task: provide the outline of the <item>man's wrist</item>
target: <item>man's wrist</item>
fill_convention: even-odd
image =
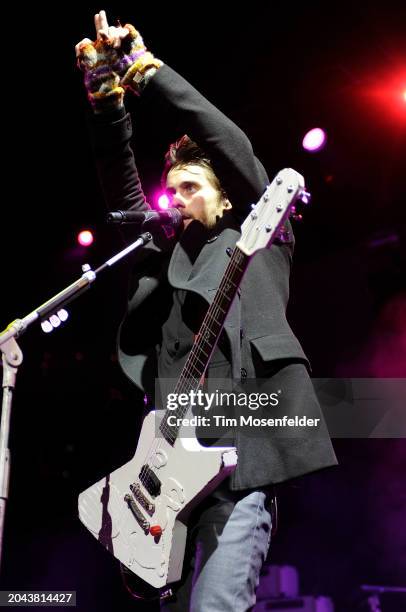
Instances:
[[[158,69],[159,68],[153,67],[149,67],[145,72],[145,73],[139,75],[137,81],[134,77],[134,82],[136,81],[137,90],[139,93],[143,93],[142,92],[148,83],[151,78],[155,75]]]
[[[151,53],[146,52],[143,57],[133,64],[122,79],[120,84],[132,90],[136,95],[140,95],[143,90],[149,81],[163,65],[162,61],[156,58]]]
[[[124,107],[124,95],[125,91],[123,87],[117,86],[107,92],[96,92],[88,94],[88,98],[92,106],[94,113],[97,114],[107,113]]]

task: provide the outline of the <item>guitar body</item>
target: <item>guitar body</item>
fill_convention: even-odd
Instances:
[[[173,445],[163,438],[156,438],[155,412],[151,412],[144,420],[136,452],[130,461],[102,479],[79,495],[79,518],[87,528],[118,560],[139,577],[155,588],[159,588],[180,579],[181,575],[187,533],[186,520],[191,509],[235,469],[237,461],[236,449],[228,447],[207,448],[200,445],[196,439],[178,437]],[[154,477],[149,471],[139,478],[147,460],[153,471]]]

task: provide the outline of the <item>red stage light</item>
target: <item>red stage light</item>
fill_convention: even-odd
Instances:
[[[399,122],[405,123],[406,115],[405,111],[406,93],[406,89],[405,85],[406,79],[406,74],[404,70],[395,70],[390,73],[384,74],[381,73],[375,76],[374,83],[364,89],[361,100],[365,95],[367,102],[364,99],[362,104],[366,104],[379,113],[380,118],[387,120],[394,120],[399,127]]]

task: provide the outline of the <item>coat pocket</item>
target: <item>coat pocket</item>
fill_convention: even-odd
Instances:
[[[267,335],[255,338],[249,340],[254,367],[261,363],[279,360],[298,360],[305,363],[310,372],[310,364],[298,340],[293,334],[286,333],[284,334],[277,334]]]

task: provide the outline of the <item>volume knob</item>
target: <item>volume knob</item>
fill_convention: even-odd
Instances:
[[[157,525],[154,525],[150,527],[150,534],[155,537],[158,537],[162,535],[162,530],[161,526]]]

